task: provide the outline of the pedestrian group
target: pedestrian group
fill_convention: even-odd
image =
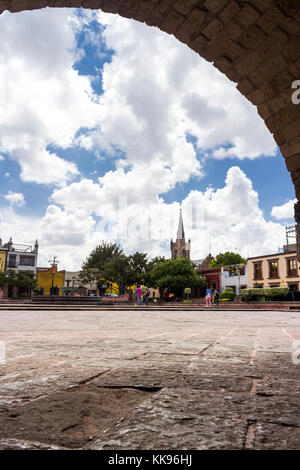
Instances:
[[[146,306],[148,306],[151,293],[150,289],[148,288],[146,288],[146,290],[143,294],[143,291],[139,284],[136,289],[137,303],[137,304],[141,306],[142,306],[144,302]]]

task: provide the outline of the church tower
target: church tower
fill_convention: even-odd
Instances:
[[[176,258],[183,257],[190,259],[190,255],[191,243],[190,239],[186,244],[185,240],[185,236],[182,215],[182,209],[180,209],[180,214],[178,227],[177,236],[176,242],[175,242],[171,239],[170,247],[171,249],[171,256],[172,260],[175,260]]]

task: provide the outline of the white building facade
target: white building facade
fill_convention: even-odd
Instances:
[[[241,289],[248,288],[248,264],[243,265],[236,265],[224,267],[221,268],[221,292],[224,292],[225,287],[231,287],[237,296],[241,295]]]
[[[26,245],[14,244],[10,237],[10,241],[4,245],[4,248],[7,248],[6,269],[9,270],[13,270],[17,272],[26,271],[33,271],[36,277],[37,271],[38,245],[38,242],[36,241],[34,246],[30,245]]]

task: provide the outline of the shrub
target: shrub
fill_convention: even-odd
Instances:
[[[269,296],[269,297],[274,298],[288,295],[289,289],[288,287],[284,288],[273,288],[265,289],[266,291],[270,291],[265,294]]]
[[[224,293],[233,293],[234,292],[232,287],[225,287],[224,289]]]
[[[288,287],[277,287],[275,288],[253,288],[243,289],[241,290],[242,298],[245,299],[245,297],[248,293],[250,299],[266,300],[267,298],[274,299],[281,297],[285,297],[287,296],[289,291]]]
[[[224,292],[220,295],[219,299],[221,302],[224,301],[232,301],[234,300],[236,295],[235,294],[234,292]]]

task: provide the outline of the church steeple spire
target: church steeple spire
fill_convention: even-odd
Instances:
[[[182,209],[180,209],[180,213],[178,226],[176,242],[171,241],[170,245],[171,251],[171,255],[173,260],[179,257],[184,257],[190,259],[190,252],[191,246],[190,239],[187,244],[185,241],[185,235],[183,221],[182,213]]]
[[[178,227],[177,236],[177,240],[185,240],[184,228],[183,224],[182,213],[182,209],[180,209],[180,214]]]

